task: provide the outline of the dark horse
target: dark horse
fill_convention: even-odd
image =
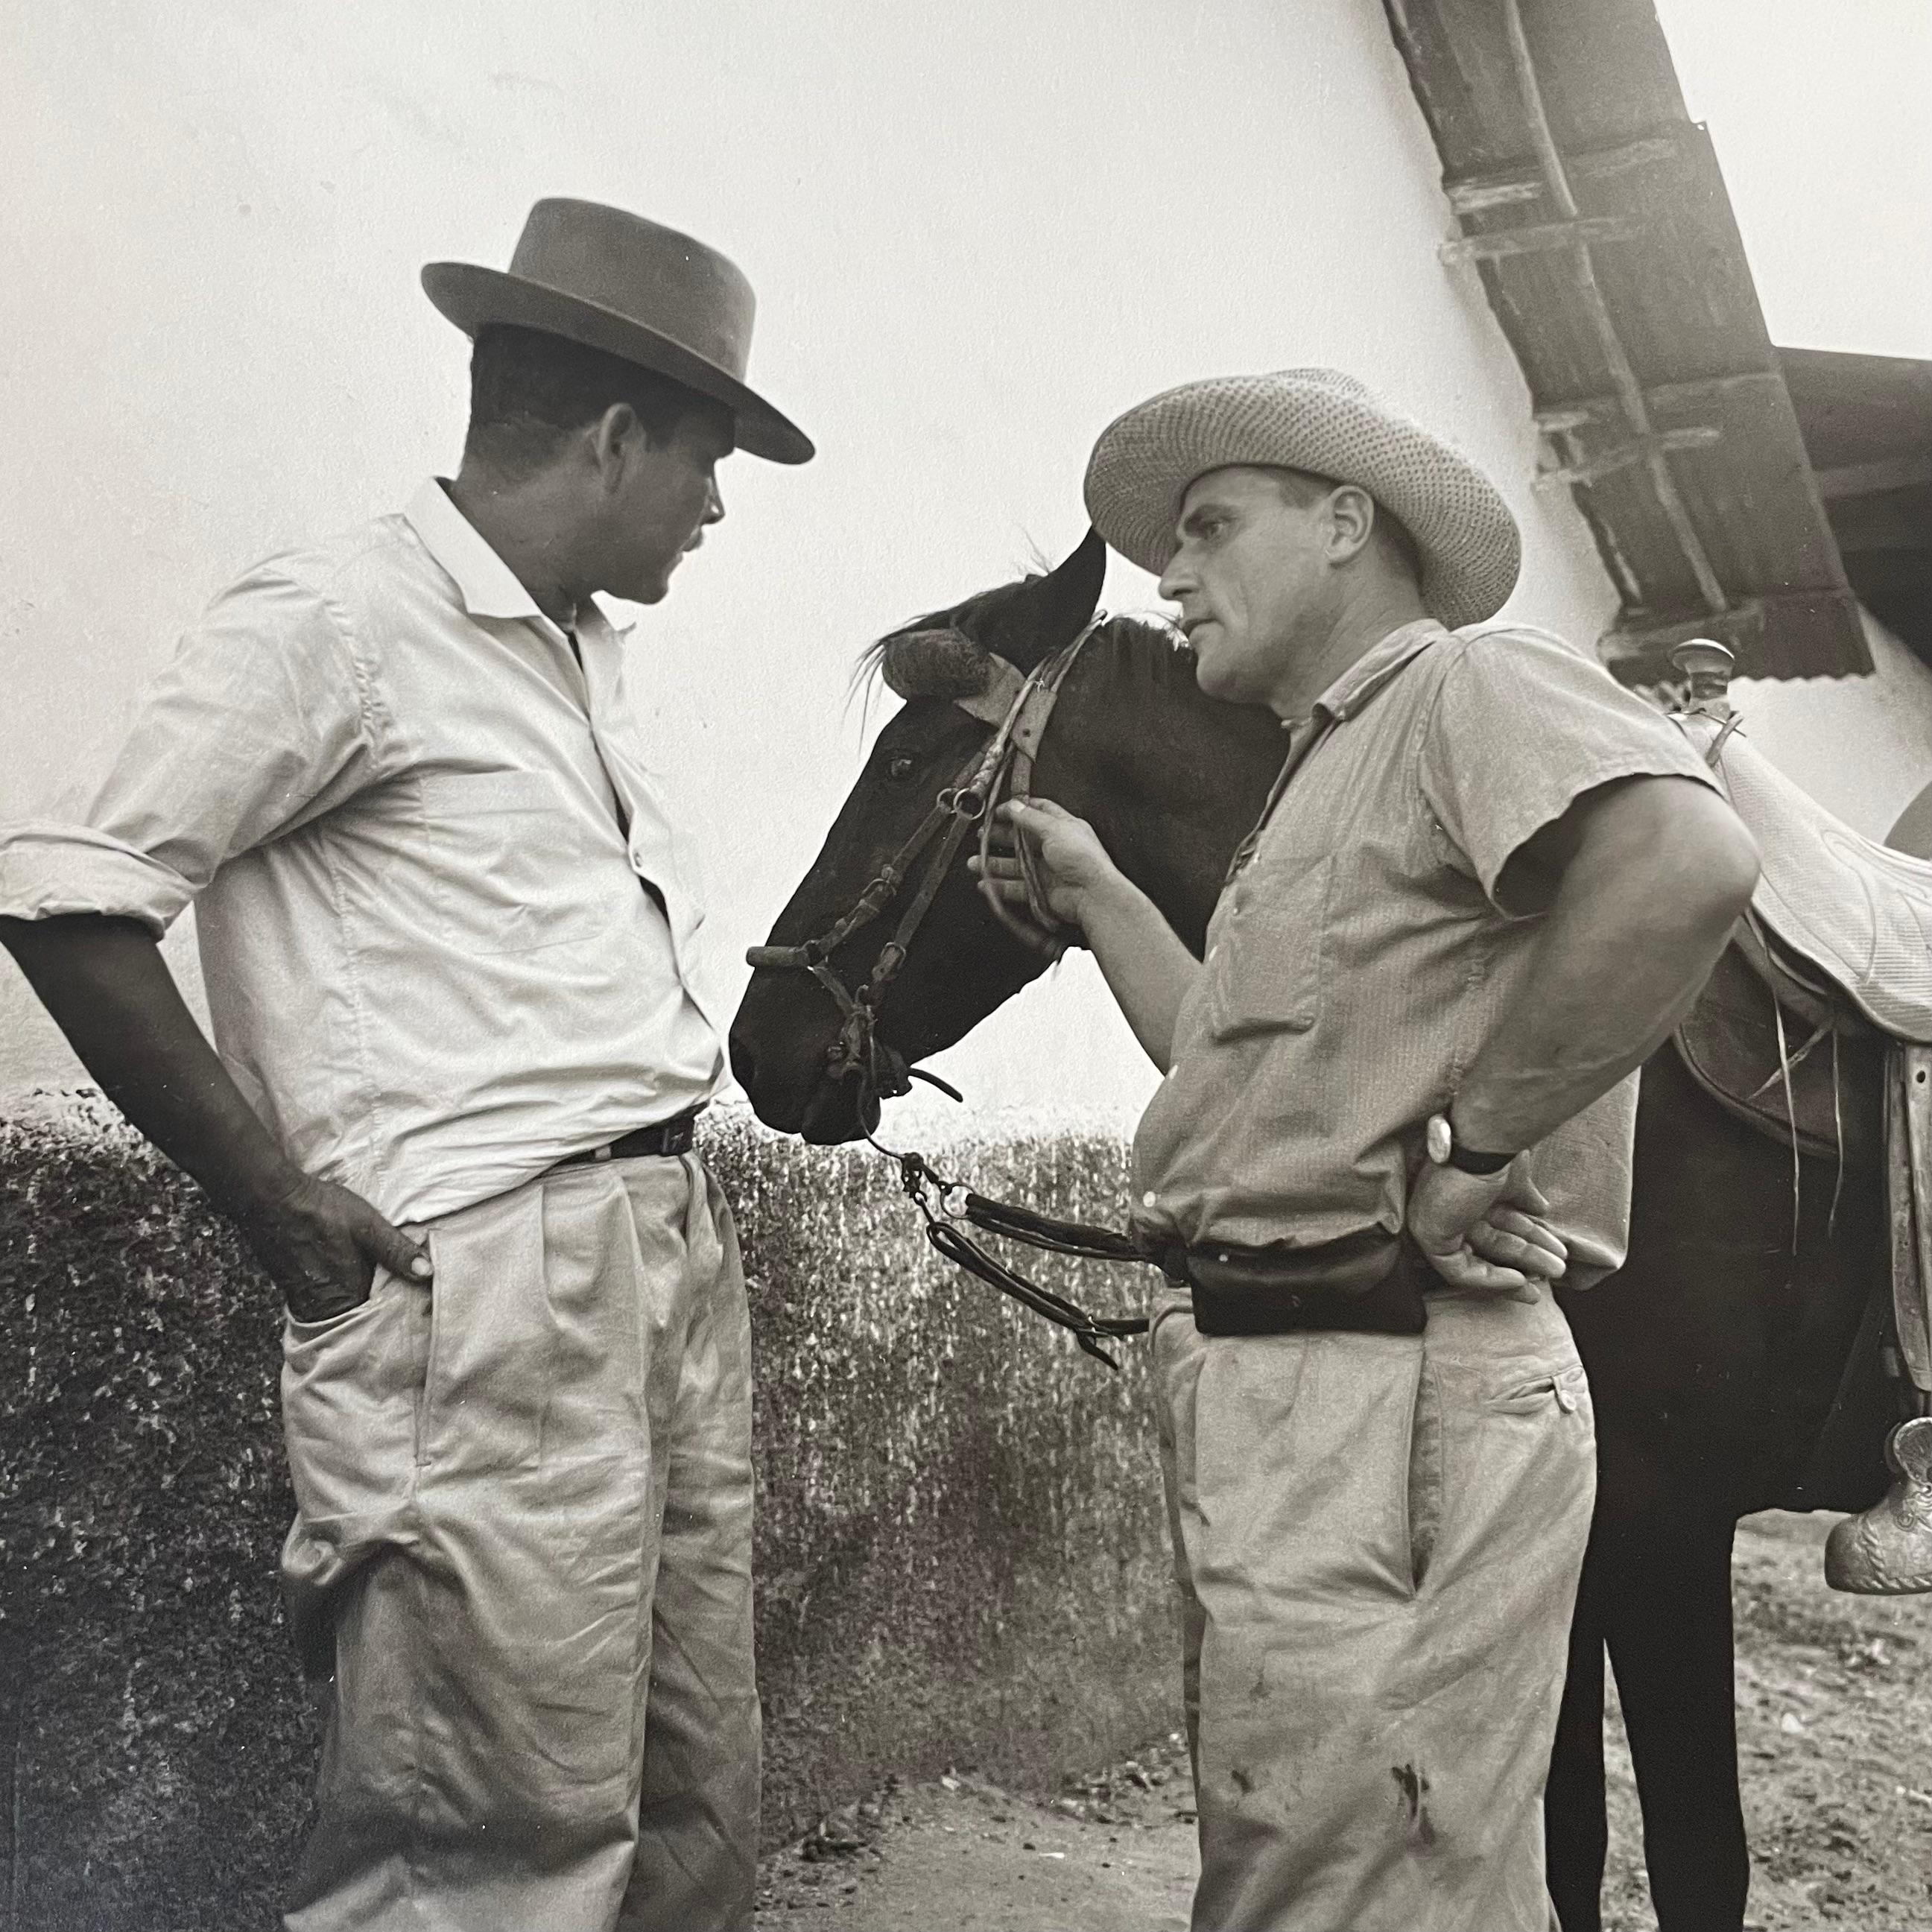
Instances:
[[[1750,1875],[1735,1745],[1730,1556],[1737,1518],[1765,1507],[1862,1508],[1883,1492],[1882,1437],[1894,1415],[1878,1371],[1862,1380],[1855,1348],[1886,1222],[1879,1170],[1806,1160],[1795,1211],[1792,1156],[1707,1098],[1667,1045],[1642,1070],[1631,1246],[1625,1268],[1588,1292],[1560,1296],[1594,1384],[1600,1443],[1600,1496],[1574,1626],[1570,1671],[1546,1799],[1551,1888],[1567,1932],[1595,1932],[1606,1844],[1603,1733],[1605,1648],[1615,1669],[1637,1777],[1652,1892],[1664,1929],[1739,1928]],[[1203,698],[1187,651],[1156,626],[1114,619],[1090,640],[1064,686],[1037,765],[1033,789],[1083,817],[1198,955],[1228,858],[1258,814],[1283,752],[1275,718]],[[958,634],[932,695],[911,698],[885,728],[818,857],[773,928],[773,944],[802,944],[850,908],[990,732],[954,702],[998,657],[1026,671],[1078,634],[1096,603],[1104,554],[1092,539],[1057,571],[986,592],[898,632]],[[959,859],[946,878],[877,1012],[879,1038],[911,1063],[952,1044],[1042,970],[1042,960],[994,919]],[[857,1083],[832,1071],[841,1015],[822,986],[799,974],[754,974],[731,1034],[734,1070],[766,1124],[823,1144],[851,1139],[863,1126]],[[849,988],[864,982],[895,916],[890,911],[836,950],[828,964]],[[1875,1113],[1877,1088],[1859,1077],[1851,1102]]]

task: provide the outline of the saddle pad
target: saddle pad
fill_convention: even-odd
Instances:
[[[1760,848],[1762,869],[1752,905],[1773,934],[1827,975],[1876,1026],[1899,1040],[1932,1043],[1932,864],[1889,850],[1859,835],[1784,776],[1738,730],[1723,740],[1714,770]],[[1707,716],[1693,713],[1676,720],[1707,756],[1720,728]]]

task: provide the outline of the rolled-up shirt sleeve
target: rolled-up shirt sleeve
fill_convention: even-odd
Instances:
[[[1444,677],[1420,743],[1418,780],[1430,812],[1492,904],[1511,913],[1496,897],[1498,882],[1510,858],[1540,829],[1558,819],[1583,794],[1617,779],[1646,776],[1684,777],[1718,788],[1701,757],[1674,724],[1615,682],[1601,667],[1556,638],[1533,630],[1507,628],[1462,640],[1457,660]]]
[[[351,796],[375,776],[376,722],[367,674],[338,616],[322,593],[266,566],[252,572],[219,597],[140,700],[128,736],[102,782],[46,818],[0,827],[0,914],[28,920],[90,913],[136,920],[158,937],[230,858],[292,830]]]

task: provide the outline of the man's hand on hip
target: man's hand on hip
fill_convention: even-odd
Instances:
[[[419,1282],[429,1279],[428,1254],[357,1195],[299,1173],[240,1091],[185,1005],[152,934],[132,920],[94,915],[69,915],[38,921],[0,918],[0,944],[11,951],[84,1064],[134,1126],[206,1189],[215,1204],[231,1216],[299,1319],[317,1320],[346,1312],[368,1298],[376,1264]]]
[[[1414,1178],[1409,1192],[1406,1219],[1407,1230],[1437,1274],[1458,1292],[1534,1302],[1542,1285],[1560,1279],[1567,1265],[1567,1249],[1544,1219],[1550,1211],[1548,1201],[1528,1178],[1526,1156],[1492,1175],[1472,1175],[1450,1166],[1426,1166]]]
[[[432,1271],[426,1246],[389,1222],[364,1199],[345,1187],[304,1175],[289,1192],[268,1205],[236,1214],[238,1226],[251,1250],[282,1291],[291,1314],[298,1320],[315,1322],[348,1312],[368,1299],[378,1265],[407,1279],[427,1283]]]

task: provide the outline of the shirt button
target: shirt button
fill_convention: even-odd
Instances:
[[[1141,1198],[1143,1206],[1151,1208],[1156,1204],[1157,1196],[1154,1190],[1150,1190],[1144,1192]]]

